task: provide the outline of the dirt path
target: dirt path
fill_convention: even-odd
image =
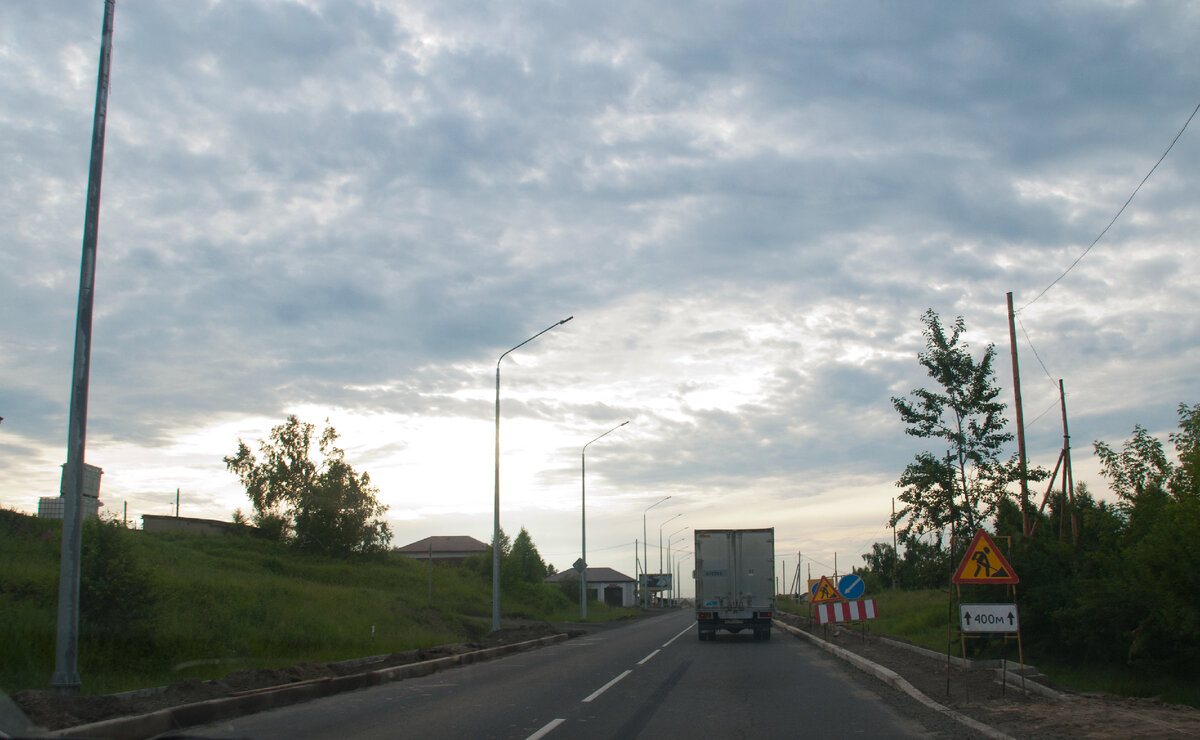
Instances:
[[[873,635],[865,643],[859,629],[813,627],[807,619],[783,614],[784,621],[895,672],[932,700],[1015,738],[1200,738],[1200,711],[1191,707],[1165,704],[1154,699],[1130,699],[1104,694],[1083,693],[1049,684],[1045,678],[1029,679],[1028,690],[1000,684],[995,669],[947,667],[944,656],[931,656],[890,640]],[[1058,698],[1033,691],[1035,682],[1052,690]]]

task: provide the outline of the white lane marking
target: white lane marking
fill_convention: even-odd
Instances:
[[[539,740],[545,736],[561,724],[565,722],[565,719],[561,718],[556,718],[530,736],[525,740]]]
[[[638,665],[643,665],[651,659],[661,651],[657,649],[651,653],[638,662]]]
[[[693,625],[690,625],[673,637],[661,646],[665,648],[677,639],[684,634],[690,631]]]
[[[630,670],[626,670],[590,695],[582,700],[582,703],[590,703],[614,685],[627,676],[633,671]]]

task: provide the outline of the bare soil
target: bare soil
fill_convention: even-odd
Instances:
[[[32,690],[17,692],[12,699],[32,723],[47,730],[56,730],[124,716],[136,716],[171,707],[225,697],[248,691],[365,672],[440,658],[562,633],[564,630],[544,622],[499,630],[473,642],[452,644],[333,663],[307,663],[274,670],[263,669],[235,671],[219,679],[205,681],[186,679],[158,688],[112,695],[66,697],[50,691]]]
[[[1028,688],[1000,684],[997,669],[948,667],[945,657],[931,657],[872,634],[865,641],[860,628],[815,626],[807,618],[776,612],[784,621],[895,672],[933,701],[1016,738],[1143,738],[1200,737],[1200,710],[1191,707],[1167,704],[1155,699],[1137,699],[1097,693],[1086,693],[1050,684],[1045,677],[1025,678],[1028,684],[1035,682],[1062,694],[1065,698],[1051,698]],[[1010,670],[1015,672],[1019,666],[1010,663]]]

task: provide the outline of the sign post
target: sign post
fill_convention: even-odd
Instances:
[[[987,532],[981,529],[974,534],[960,563],[951,578],[960,601],[958,625],[962,655],[966,659],[966,640],[994,634],[1002,635],[1006,646],[1009,639],[1017,639],[1019,657],[1023,670],[1023,649],[1021,645],[1015,587],[1019,580],[1015,570]],[[1011,595],[1013,603],[961,603],[963,584],[972,585],[997,585],[1005,587],[1006,594]],[[947,643],[947,694],[949,694],[949,647],[952,642]],[[1002,669],[1002,687],[1007,685],[1007,667]],[[1010,538],[1004,537],[1011,544]]]

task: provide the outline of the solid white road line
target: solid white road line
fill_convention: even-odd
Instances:
[[[638,665],[643,665],[651,659],[661,651],[657,649],[651,653],[638,662]]]
[[[590,695],[582,700],[582,703],[589,703],[597,698],[607,690],[631,673],[631,670],[626,670]]]
[[[565,719],[560,718],[556,718],[540,729],[535,733],[529,736],[526,740],[539,740],[545,736],[561,724],[565,722]]]
[[[693,625],[690,625],[673,637],[661,646],[665,648],[677,639],[684,634],[690,631]]]

